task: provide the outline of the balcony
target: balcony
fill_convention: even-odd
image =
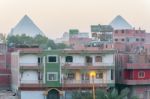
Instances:
[[[42,81],[43,80],[36,80],[38,81],[34,80],[21,80],[20,88],[23,89],[31,89],[29,88],[34,89],[38,88],[36,89],[40,88],[43,88],[45,86]]]
[[[32,63],[20,63],[20,70],[42,70],[43,66],[42,68],[42,64]]]
[[[150,69],[150,63],[127,63],[126,67],[124,68],[127,69]]]
[[[71,88],[92,88],[93,84],[92,81],[88,80],[65,80],[62,85],[62,87]],[[107,87],[108,84],[114,84],[114,81],[112,80],[108,81],[96,82],[94,82],[94,86],[97,87]]]
[[[114,64],[101,63],[99,64],[94,64],[90,63],[92,64],[88,63],[63,63],[62,65],[62,69],[89,69],[93,70],[100,69],[114,69],[115,68]]]
[[[150,83],[150,79],[145,79],[147,80],[123,80],[123,83],[129,85],[149,85]]]

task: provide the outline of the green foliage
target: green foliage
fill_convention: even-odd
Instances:
[[[83,92],[80,90],[76,91],[74,91],[72,97],[72,99],[92,99],[92,94],[88,91]]]
[[[7,38],[7,42],[9,47],[11,47],[15,45],[23,45],[21,44],[30,45],[28,46],[33,45],[37,45],[41,48],[46,49],[50,47],[52,49],[63,49],[67,47],[66,45],[62,43],[58,44],[55,44],[53,40],[47,38],[47,37],[40,35],[35,36],[37,37],[31,37],[24,34],[23,35],[19,35],[13,36],[15,35],[9,36]]]
[[[61,49],[68,48],[66,47],[68,46],[63,43],[59,43],[56,45],[57,49]]]
[[[98,89],[96,91],[96,99],[108,99],[107,94],[105,91]]]
[[[109,92],[103,91],[105,90],[97,89],[95,94],[96,95],[96,99],[128,99],[127,97],[129,93],[129,89],[127,88],[123,89],[120,93],[120,95],[117,89],[110,90]],[[94,99],[92,97],[92,93],[88,92],[84,93],[80,91],[73,92],[73,96],[72,94],[73,99]],[[134,96],[129,99],[139,99],[138,97]]]

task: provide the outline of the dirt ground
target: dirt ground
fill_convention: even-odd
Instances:
[[[0,91],[0,99],[17,99],[19,98],[15,95],[16,94],[10,91]]]

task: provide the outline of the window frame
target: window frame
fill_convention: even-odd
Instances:
[[[116,43],[118,40],[118,38],[113,39],[115,40]]]
[[[120,40],[123,42],[126,40],[123,38]]]
[[[95,55],[95,62],[98,63],[102,63],[103,61],[103,57],[101,55],[97,55],[96,57]],[[98,61],[96,60],[98,56],[99,57],[101,58],[101,61]]]
[[[146,40],[143,38],[141,38],[141,41],[144,42]]]
[[[145,78],[145,71],[139,71],[138,74],[138,78]],[[143,76],[140,75],[140,73],[143,73]]]
[[[58,55],[48,55],[47,58],[47,63],[58,63]],[[56,57],[56,62],[49,62],[49,57],[51,56],[52,57]]]
[[[67,73],[67,80],[71,80],[75,79],[75,73],[71,72],[69,73]],[[70,77],[71,74],[72,77]]]
[[[73,56],[65,56],[65,62],[68,63],[72,63],[73,61]],[[72,57],[72,61],[70,62],[71,61],[67,62],[67,57]]]
[[[103,79],[104,75],[103,72],[97,72],[96,75],[96,79]]]
[[[47,72],[47,81],[58,81],[58,72]],[[56,76],[56,80],[50,80],[49,78],[49,74],[55,74]]]
[[[136,38],[136,42],[139,42],[139,38]]]

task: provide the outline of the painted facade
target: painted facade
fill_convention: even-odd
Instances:
[[[29,48],[25,49],[18,49],[18,51],[14,52],[11,54],[12,58],[12,64],[11,68],[12,76],[12,89],[19,95],[21,99],[25,99],[29,96],[34,96],[33,98],[37,97],[37,99],[49,99],[53,97],[55,99],[61,99],[64,97],[67,99],[71,99],[71,94],[72,90],[79,90],[77,89],[87,90],[92,89],[93,81],[94,79],[94,84],[95,88],[102,88],[106,89],[110,87],[114,87],[115,85],[115,66],[114,55],[115,51],[113,50],[102,51],[96,50],[95,51],[91,50],[58,50],[40,51],[34,48],[30,49]],[[90,76],[91,72],[95,72],[95,77],[93,78]]]
[[[149,91],[150,75],[149,77],[150,73],[150,67],[149,69],[150,64],[149,59],[149,55],[146,53],[139,53],[141,54],[137,53],[120,53],[122,54],[118,54],[116,58],[118,58],[116,64],[117,69],[116,70],[116,84],[118,84],[122,86],[124,86],[130,88],[131,92],[131,95],[135,95],[139,97],[139,99],[149,99],[149,95],[150,95]]]
[[[71,99],[71,95],[73,90],[91,90],[93,83],[95,88],[99,88],[106,89],[111,87],[115,87],[115,71],[114,50],[104,51],[94,50],[96,51],[90,50],[65,50],[62,52],[61,61],[60,59],[62,71],[62,90],[65,90],[65,98],[67,99]],[[90,74],[94,72],[95,74],[94,79]]]
[[[17,93],[21,99],[26,99],[27,97],[31,99],[35,99],[36,96],[39,97],[40,94],[38,95],[35,93],[39,93],[42,91],[40,89],[43,84],[43,76],[42,78],[43,70],[42,59],[40,55],[41,53],[41,49],[37,48],[17,48],[16,51],[11,53],[11,60],[12,58],[11,65],[12,79],[11,83],[12,82],[11,86],[13,91]],[[42,95],[43,98],[37,98],[38,99],[44,99],[44,95]],[[31,97],[30,95],[35,96],[35,97]],[[28,94],[30,96],[25,96]],[[33,92],[31,91],[34,90]]]

